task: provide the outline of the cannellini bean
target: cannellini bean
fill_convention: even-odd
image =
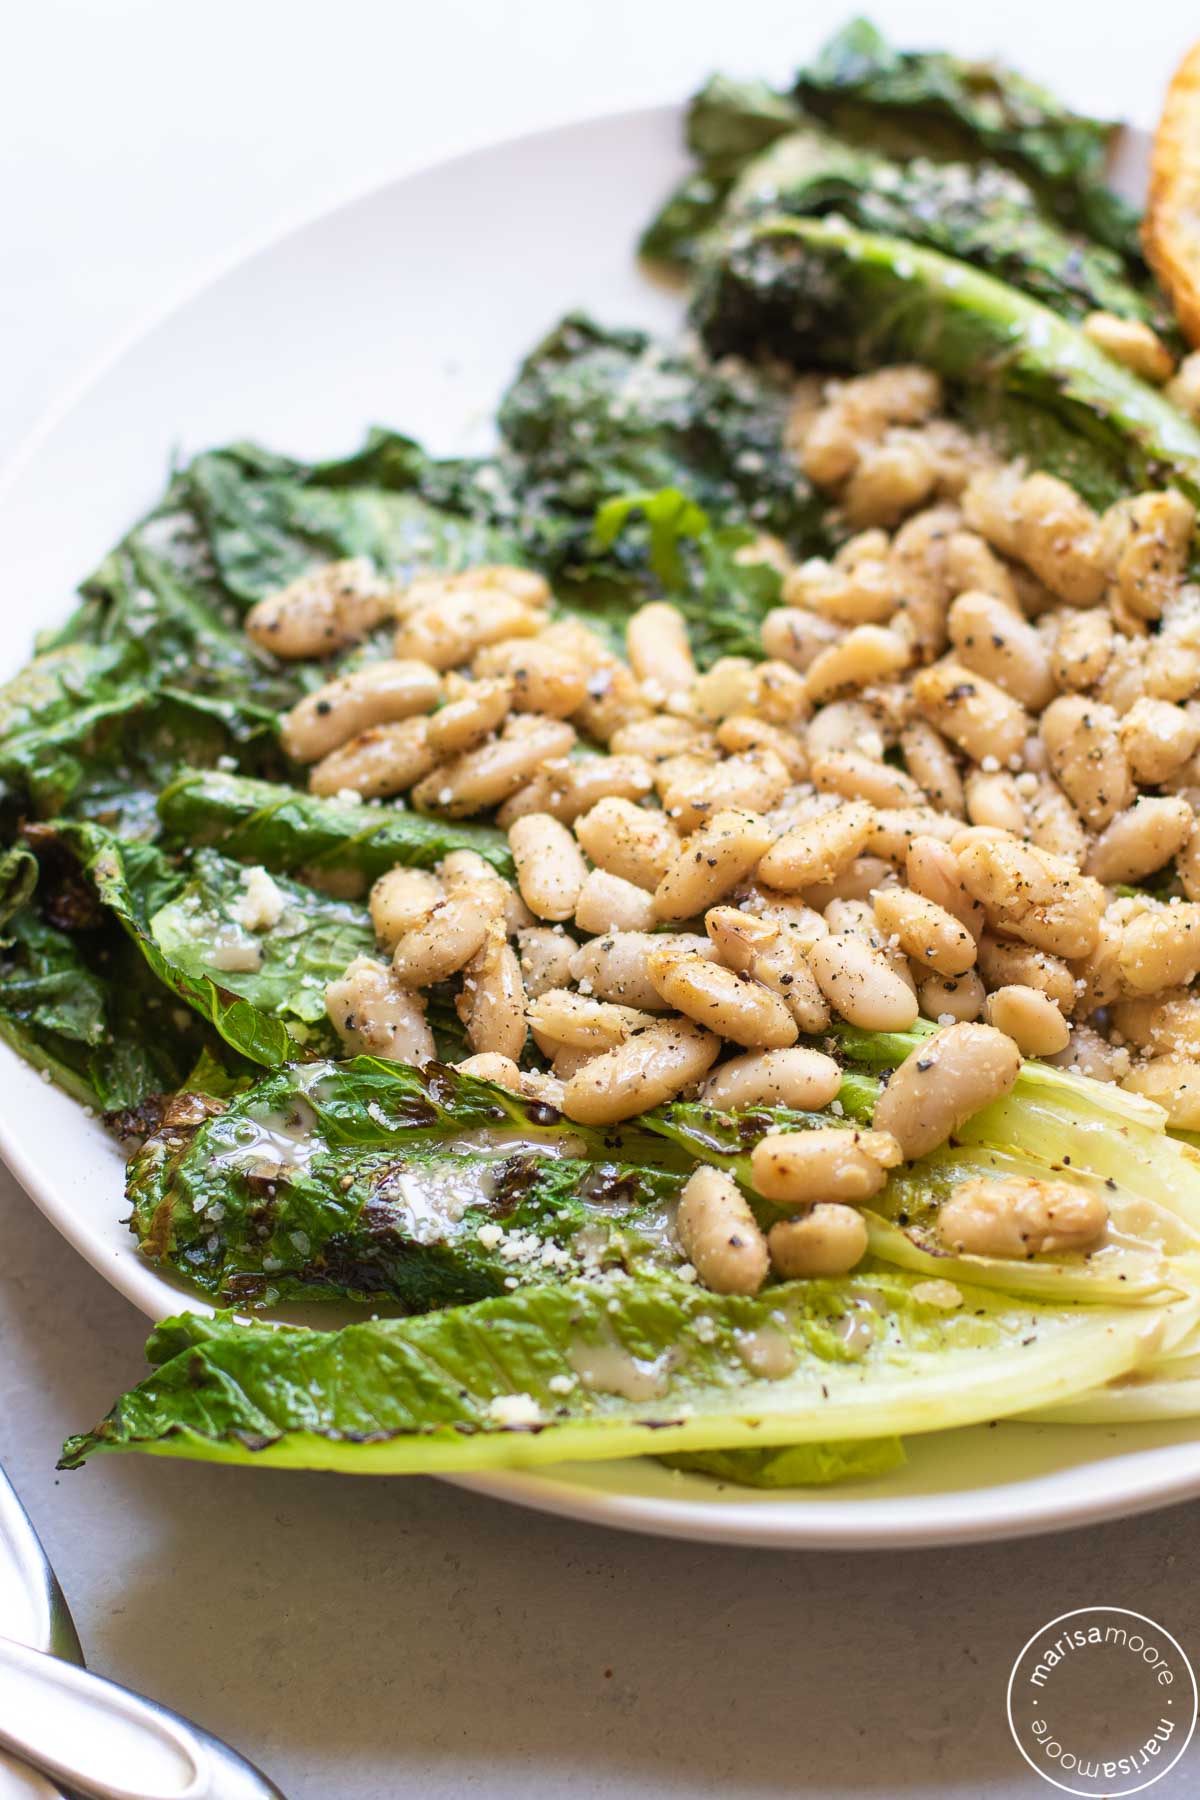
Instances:
[[[750,1052],[723,1062],[713,1070],[704,1086],[701,1097],[707,1103],[726,1111],[759,1106],[789,1107],[798,1110],[821,1110],[837,1097],[842,1083],[842,1071],[834,1059],[812,1049],[793,1047]]]
[[[965,815],[965,802],[962,778],[953,753],[940,732],[923,720],[914,720],[904,727],[900,736],[900,746],[907,770],[919,786],[926,801],[935,810],[959,818]]]
[[[581,846],[596,866],[648,890],[654,891],[679,852],[679,838],[665,814],[638,806],[625,799],[613,797],[603,799],[575,821],[575,834]]]
[[[1097,942],[1087,956],[1070,963],[1071,994],[1064,1000],[1056,990],[1050,995],[1064,1012],[1085,1017],[1124,994],[1134,991],[1128,983],[1122,968],[1122,957],[1125,935],[1125,920],[1118,916],[1115,908],[1110,905],[1101,921]],[[1030,985],[1038,985],[1037,979],[1031,979]]]
[[[1000,938],[985,932],[979,940],[979,968],[985,982],[993,989],[1005,986],[1028,986],[1044,994],[1066,1015],[1074,1010],[1077,998],[1075,977],[1065,961],[1027,944]]]
[[[432,1033],[426,1022],[424,999],[399,983],[387,966],[365,956],[354,959],[339,979],[327,985],[325,992],[326,1012],[350,1054],[368,1054],[391,1060],[421,1065],[433,1059],[436,1053]]]
[[[652,1012],[668,1010],[650,976],[647,964],[649,955],[663,945],[662,935],[650,932],[614,932],[592,940],[578,949],[571,960],[571,975],[585,993],[591,993],[603,999]],[[716,955],[707,938],[694,934],[677,933],[670,940],[676,948],[704,955]]]
[[[1086,612],[1066,611],[1060,616],[1050,667],[1055,681],[1062,690],[1085,692],[1095,686],[1102,678],[1113,654],[1115,632],[1109,612],[1098,609]]]
[[[1020,604],[1012,573],[978,533],[963,529],[950,532],[945,543],[945,561],[947,578],[953,593],[983,592],[1017,609]]]
[[[510,711],[512,693],[510,685],[505,679],[485,679],[469,683],[451,675],[447,680],[447,702],[429,720],[429,744],[439,761],[475,748],[499,727]]]
[[[449,895],[425,920],[400,937],[393,952],[393,970],[397,981],[407,988],[425,988],[445,979],[465,966],[482,946],[495,915],[487,894],[477,889]]]
[[[748,657],[731,657],[718,658],[708,670],[694,679],[688,695],[689,707],[695,718],[711,726],[736,713],[753,708],[756,685],[755,666]],[[793,679],[799,679],[789,667],[788,672]]]
[[[882,444],[865,446],[841,496],[841,505],[847,521],[853,525],[894,525],[930,496],[936,481],[936,467],[927,445],[919,434],[894,432]]]
[[[370,664],[330,682],[298,702],[282,720],[280,735],[285,752],[299,762],[313,762],[370,727],[395,722],[429,711],[441,696],[442,678],[425,663],[386,660]]]
[[[1097,1031],[1085,1024],[1077,1024],[1072,1027],[1070,1043],[1067,1049],[1048,1059],[1055,1066],[1067,1068],[1095,1080],[1113,1083],[1123,1080],[1129,1071],[1131,1060],[1128,1049],[1114,1046]]]
[[[819,758],[841,749],[855,750],[875,761],[882,760],[886,747],[879,714],[875,708],[860,700],[841,700],[823,707],[812,719],[807,728],[806,747],[811,758]]]
[[[714,743],[713,733],[692,719],[673,714],[655,713],[631,721],[614,732],[609,741],[609,749],[613,756],[628,756],[637,758],[642,763],[659,761],[672,756],[690,751],[711,756]]]
[[[1200,690],[1200,590],[1193,586],[1186,586],[1167,604],[1160,633],[1147,641],[1140,685],[1152,697],[1175,702],[1188,700]]]
[[[615,931],[651,931],[658,920],[653,899],[644,889],[604,870],[594,868],[587,875],[580,889],[575,911],[575,922],[581,931],[595,935]]]
[[[757,866],[772,842],[772,834],[765,820],[755,813],[727,809],[717,812],[684,843],[663,874],[654,892],[654,911],[659,919],[679,920],[698,916],[730,892]]]
[[[571,979],[570,962],[578,947],[577,941],[559,928],[533,926],[518,931],[517,939],[523,982],[527,995],[538,996],[554,988],[566,986]]]
[[[612,658],[589,673],[585,699],[573,716],[582,734],[598,743],[606,744],[617,734],[636,722],[651,717],[652,705],[630,668]]]
[[[854,859],[865,846],[874,822],[874,809],[864,803],[851,802],[838,806],[784,833],[763,856],[759,865],[759,878],[769,885],[789,892],[832,879]]]
[[[918,708],[936,728],[960,747],[975,762],[982,763],[987,756],[1003,764],[1020,755],[1032,724],[1023,706],[1008,693],[962,663],[948,659],[918,672],[912,683],[913,698]]]
[[[1086,956],[1097,941],[1106,898],[1098,882],[1083,875],[1063,859],[1010,837],[977,837],[957,848],[957,860],[966,889],[982,904],[995,929],[1067,959]]]
[[[508,831],[508,840],[515,864],[518,884],[522,897],[532,913],[539,918],[561,921],[574,915],[587,874],[587,865],[570,831],[549,814],[532,813],[515,821]]]
[[[627,649],[630,663],[639,681],[651,685],[664,696],[688,692],[696,679],[696,668],[691,652],[684,618],[676,607],[667,602],[652,602],[639,608],[629,620],[626,633]]]
[[[495,1052],[484,1052],[469,1056],[453,1065],[458,1072],[479,1080],[487,1081],[515,1093],[523,1092],[523,1076],[517,1065],[510,1057]]]
[[[778,804],[790,785],[791,777],[786,763],[767,747],[729,756],[717,763],[681,768],[662,763],[656,776],[664,810],[684,832],[696,829],[712,812],[733,808],[765,813]]]
[[[1082,323],[1082,332],[1103,352],[1146,380],[1159,385],[1169,380],[1174,371],[1174,361],[1169,351],[1151,327],[1142,321],[1099,310],[1088,313]]]
[[[827,934],[823,921],[816,920],[816,931],[797,922],[743,912],[739,907],[727,906],[710,909],[705,919],[706,928],[719,960],[726,966],[761,983],[781,998],[800,1031],[813,1034],[826,1028],[831,1014],[807,960],[807,949],[817,936]]]
[[[630,755],[597,755],[571,759],[550,759],[531,781],[506,801],[497,814],[497,821],[505,830],[515,818],[532,811],[547,812],[564,824],[570,824],[605,798],[618,798],[633,801],[645,798],[654,788],[652,769],[643,757]]]
[[[625,1119],[675,1097],[704,1076],[719,1052],[719,1039],[688,1020],[674,1020],[650,1027],[615,1049],[593,1058],[565,1084],[562,1109],[566,1116],[584,1124],[604,1124]]]
[[[851,630],[838,642],[820,652],[806,671],[806,694],[811,704],[820,705],[881,681],[886,681],[906,668],[910,660],[909,645],[900,634],[884,626],[862,625]]]
[[[510,933],[532,924],[532,919],[520,896],[483,856],[473,850],[461,849],[447,854],[437,870],[447,896],[474,893],[484,902],[492,919],[503,918]]]
[[[384,798],[404,791],[428,774],[435,760],[428,743],[428,718],[421,716],[367,729],[321,759],[310,770],[309,787],[316,795],[329,796],[348,789],[362,794],[364,798]]]
[[[1054,776],[1087,824],[1097,831],[1133,802],[1134,789],[1117,731],[1117,720],[1112,708],[1079,695],[1065,695],[1054,701],[1043,714],[1038,728]]]
[[[762,648],[769,658],[780,660],[801,673],[806,672],[824,650],[837,642],[841,634],[838,625],[816,614],[793,606],[784,606],[767,613],[761,629]]]
[[[1079,866],[1085,861],[1088,849],[1088,838],[1074,806],[1058,785],[1046,773],[1033,776],[1035,785],[1030,792],[1027,784],[1023,792],[1026,828],[1030,841],[1037,847]]]
[[[919,982],[918,993],[921,1016],[939,1024],[977,1020],[983,1013],[987,991],[973,969],[957,977],[929,976]]]
[[[1200,1064],[1188,1056],[1163,1055],[1142,1063],[1135,1064],[1121,1084],[1123,1088],[1152,1100],[1165,1109],[1169,1124],[1179,1129],[1194,1131],[1200,1130]]]
[[[790,665],[782,661],[769,659],[753,666],[753,685],[749,700],[749,709],[754,715],[771,724],[781,727],[795,727],[808,717],[811,710],[807,697],[805,682]]]
[[[1200,972],[1200,904],[1185,903],[1149,908],[1130,921],[1123,929],[1117,954],[1121,978],[1130,994],[1154,993],[1162,989],[1187,984]]]
[[[535,609],[546,609],[552,597],[549,586],[544,577],[532,570],[516,565],[490,564],[475,566],[459,572],[433,571],[415,577],[404,591],[397,607],[398,616],[404,616],[416,610],[441,604],[449,597],[463,594],[478,595],[486,599],[499,594],[516,599]]]
[[[1188,842],[1195,822],[1190,804],[1182,798],[1145,796],[1138,799],[1130,809],[1115,816],[1094,843],[1086,863],[1087,873],[1103,883],[1135,884],[1164,865]]]
[[[1190,900],[1200,899],[1200,827],[1194,829],[1187,841],[1181,848],[1176,857],[1176,872],[1185,896]]]
[[[923,510],[905,522],[895,535],[888,556],[889,569],[900,595],[899,610],[893,622],[894,628],[905,631],[922,660],[929,660],[943,649],[946,637],[946,615],[949,602],[959,589],[951,581],[948,562],[948,545],[962,522],[957,507],[937,506]]]
[[[850,626],[865,623],[885,623],[896,610],[898,595],[885,558],[881,555],[856,561],[852,567],[840,567],[821,558],[812,558],[792,570],[782,586],[782,597],[788,605],[807,608],[839,624]],[[864,538],[877,536],[885,550],[887,542],[886,533],[861,533]]]
[[[876,810],[866,842],[869,850],[899,867],[905,865],[912,844],[917,838],[930,837],[948,842],[961,828],[960,822],[949,815],[918,807],[904,808],[880,808]]]
[[[398,866],[379,877],[371,889],[368,904],[377,939],[390,950],[401,936],[424,920],[443,897],[442,884],[431,871]]]
[[[467,966],[458,1007],[471,1048],[478,1053],[495,1053],[519,1062],[526,1040],[525,997],[518,958],[508,943],[503,921],[493,921],[482,946]]]
[[[828,1128],[768,1134],[755,1145],[751,1157],[752,1176],[757,1191],[769,1200],[786,1203],[833,1201],[849,1204],[868,1200],[884,1186],[888,1170],[902,1160],[900,1144],[886,1131]]]
[[[1023,1056],[1046,1057],[1063,1050],[1070,1041],[1070,1030],[1060,1010],[1048,996],[1036,988],[1020,985],[999,987],[986,1000],[985,1015],[988,1024],[1012,1039]]]
[[[520,712],[531,712],[555,718],[565,718],[576,712],[586,699],[588,670],[578,657],[566,649],[538,638],[517,638],[485,646],[475,657],[473,666],[476,676],[505,679],[510,685],[513,709]]]
[[[758,750],[771,751],[786,768],[793,779],[802,780],[808,771],[808,757],[801,739],[790,730],[750,715],[736,714],[723,721],[716,731],[716,740],[719,747],[732,755]]]
[[[676,1230],[684,1252],[702,1285],[715,1293],[751,1295],[759,1291],[768,1273],[768,1253],[765,1239],[744,1196],[731,1176],[713,1167],[696,1167],[681,1192],[676,1217]]]
[[[1168,779],[1188,761],[1200,745],[1200,723],[1179,705],[1144,695],[1137,700],[1117,726],[1120,745],[1135,781],[1144,785],[1156,785]]]
[[[1049,590],[1075,606],[1092,606],[1102,597],[1106,576],[1102,554],[1100,523],[1092,509],[1063,480],[1041,473],[1019,480],[1007,469],[997,475],[987,474],[973,479],[962,498],[966,521],[1004,553],[1026,563]]]
[[[834,1011],[850,1023],[864,1029],[880,1031],[909,1029],[919,1014],[916,994],[883,954],[852,933],[836,933],[819,940],[808,952],[808,963],[820,989]]]
[[[1112,1008],[1112,1022],[1122,1037],[1157,1056],[1177,1053],[1200,1062],[1200,995],[1183,988],[1173,988],[1150,997],[1121,1001]]]
[[[917,782],[903,771],[852,750],[840,750],[812,760],[810,772],[811,780],[818,791],[835,793],[847,799],[858,799],[879,807],[899,807],[924,801],[925,795]]]
[[[1022,1177],[978,1177],[957,1184],[939,1212],[936,1229],[941,1242],[955,1252],[981,1256],[1023,1259],[1053,1251],[1085,1249],[1097,1243],[1107,1226],[1108,1212],[1103,1198],[1078,1183]]]
[[[977,951],[975,938],[957,917],[933,901],[906,888],[892,887],[879,890],[873,898],[874,917],[885,939],[895,937],[904,953],[926,968],[947,976],[961,975],[975,963]]]
[[[862,1216],[849,1205],[819,1202],[802,1214],[774,1224],[766,1236],[772,1268],[784,1279],[841,1275],[848,1272],[861,1261],[868,1248],[868,1231]]]
[[[950,638],[961,662],[1007,692],[1026,709],[1037,714],[1053,699],[1057,691],[1045,642],[1039,632],[1010,605],[988,593],[966,591],[951,604],[947,619]]]
[[[894,1072],[876,1102],[873,1123],[877,1129],[893,1134],[908,1161],[935,1149],[981,1109],[1011,1091],[1020,1072],[1021,1056],[1016,1044],[1003,1033],[986,1024],[958,1023],[940,1028],[916,1046]]]
[[[909,842],[905,865],[906,879],[909,888],[952,915],[978,940],[986,921],[983,907],[965,887],[957,857],[949,845],[932,836],[916,835]]]
[[[1177,491],[1144,493],[1116,503],[1105,516],[1105,548],[1118,599],[1136,619],[1157,620],[1186,575],[1196,523],[1195,508]]]
[[[442,671],[467,663],[480,648],[506,639],[535,636],[544,620],[536,606],[493,583],[474,580],[482,571],[472,571],[469,577],[458,578],[462,585],[448,585],[438,598],[407,611],[401,618],[394,639],[394,654],[399,658],[417,658]]]
[[[303,576],[255,604],[245,618],[245,629],[254,641],[280,658],[291,660],[322,657],[361,641],[392,612],[393,595],[389,585],[377,574],[368,559],[360,557],[329,563]]]
[[[797,1026],[782,999],[767,987],[701,955],[675,952],[669,940],[647,956],[647,971],[665,1003],[727,1039],[750,1048],[772,1049],[794,1044],[798,1035]]]
[[[824,913],[829,904],[836,900],[865,900],[876,890],[895,880],[895,870],[892,864],[883,858],[874,856],[858,856],[828,882],[815,884],[802,890],[802,900],[817,913]]]
[[[467,752],[438,767],[415,787],[412,798],[416,808],[454,818],[467,816],[503,801],[525,783],[546,760],[566,755],[575,739],[570,724],[530,714],[510,715],[500,736],[476,749]]]
[[[596,1054],[623,1044],[638,1031],[656,1022],[650,1014],[628,1006],[610,1003],[563,989],[546,991],[527,1004],[526,1016],[538,1040],[555,1049],[565,1047]]]
[[[974,826],[990,826],[1020,836],[1024,832],[1026,820],[1025,809],[1013,775],[1006,772],[984,772],[976,770],[968,774],[965,784],[965,796],[968,820]]]

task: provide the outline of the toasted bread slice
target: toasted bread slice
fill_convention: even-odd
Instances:
[[[1193,346],[1200,346],[1200,42],[1185,55],[1170,84],[1153,146],[1149,200],[1142,233],[1146,256],[1172,303],[1186,337]]]

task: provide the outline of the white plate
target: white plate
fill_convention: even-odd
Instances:
[[[607,321],[669,327],[680,304],[637,271],[631,246],[651,207],[681,171],[678,109],[664,108],[599,119],[489,148],[395,183],[342,207],[249,257],[131,341],[32,441],[9,476],[0,499],[0,569],[9,603],[0,614],[0,669],[7,675],[27,658],[34,629],[64,616],[74,584],[160,491],[170,458],[244,435],[306,457],[352,448],[372,421],[396,425],[446,453],[486,446],[489,417],[518,357],[567,309],[583,305]],[[1021,1534],[1123,1514],[1200,1493],[1200,1443],[1185,1425],[1124,1429],[999,1426],[912,1440],[909,1467],[882,1481],[777,1496],[727,1489],[637,1460],[473,1478],[466,1485],[523,1504],[621,1527],[721,1541],[804,1546],[917,1544]],[[0,1152],[53,1223],[109,1281],[155,1319],[196,1301],[141,1261],[123,1224],[122,1159],[100,1126],[0,1047]]]

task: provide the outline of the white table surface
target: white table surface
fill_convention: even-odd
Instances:
[[[55,1476],[52,1463],[64,1434],[92,1422],[142,1368],[143,1321],[70,1251],[0,1170],[0,1455],[31,1510],[65,1586],[92,1665],[186,1711],[263,1762],[292,1800],[435,1800],[468,1792],[533,1800],[546,1796],[907,1796],[999,1800],[1052,1793],[1020,1763],[1004,1722],[1004,1690],[1013,1656],[1050,1616],[1086,1603],[1126,1606],[1156,1618],[1200,1658],[1194,1507],[1062,1537],[946,1552],[825,1556],[718,1550],[610,1534],[521,1512],[435,1484],[244,1472],[137,1459],[101,1461],[79,1475]],[[781,75],[845,15],[841,4],[718,0],[336,0],[45,0],[4,13],[4,99],[0,117],[0,455],[5,455],[115,338],[253,240],[407,168],[537,124],[682,95],[713,67]],[[900,41],[1006,52],[1086,105],[1150,123],[1169,67],[1196,31],[1192,8],[1172,0],[1109,20],[1083,0],[1010,0],[1002,14],[937,1],[874,4],[873,15]],[[1163,1800],[1196,1793],[1194,1760],[1152,1789]]]

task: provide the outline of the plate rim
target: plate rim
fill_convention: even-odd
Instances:
[[[627,1531],[746,1547],[824,1549],[928,1547],[1023,1537],[1130,1516],[1200,1496],[1200,1430],[1193,1439],[1174,1445],[1129,1450],[1131,1459],[1154,1455],[1154,1448],[1190,1452],[1193,1466],[1163,1471],[1151,1467],[1116,1484],[1117,1493],[1079,1483],[1068,1493],[1020,1496],[1029,1479],[1005,1490],[993,1482],[936,1493],[902,1494],[839,1508],[835,1490],[796,1490],[796,1497],[757,1501],[753,1504],[608,1492],[576,1482],[553,1465],[542,1471],[465,1472],[437,1476],[451,1485],[537,1511]],[[484,138],[449,155],[415,159],[381,180],[355,184],[319,206],[298,209],[263,232],[248,235],[135,318],[58,393],[0,465],[0,507],[7,503],[20,478],[54,434],[133,350],[226,278],[338,215],[399,189],[501,152],[539,146],[585,128],[678,126],[685,107],[673,101],[571,113],[531,130]],[[212,1314],[213,1304],[130,1259],[116,1264],[85,1219],[66,1207],[16,1135],[6,1108],[0,1115],[0,1157],[53,1228],[111,1285],[152,1321],[164,1318],[164,1288],[177,1295],[175,1309]],[[34,1073],[6,1044],[2,1049],[18,1068]],[[1056,1468],[1033,1480],[1056,1480],[1067,1472]],[[980,1511],[979,1496],[996,1496],[993,1507]]]

